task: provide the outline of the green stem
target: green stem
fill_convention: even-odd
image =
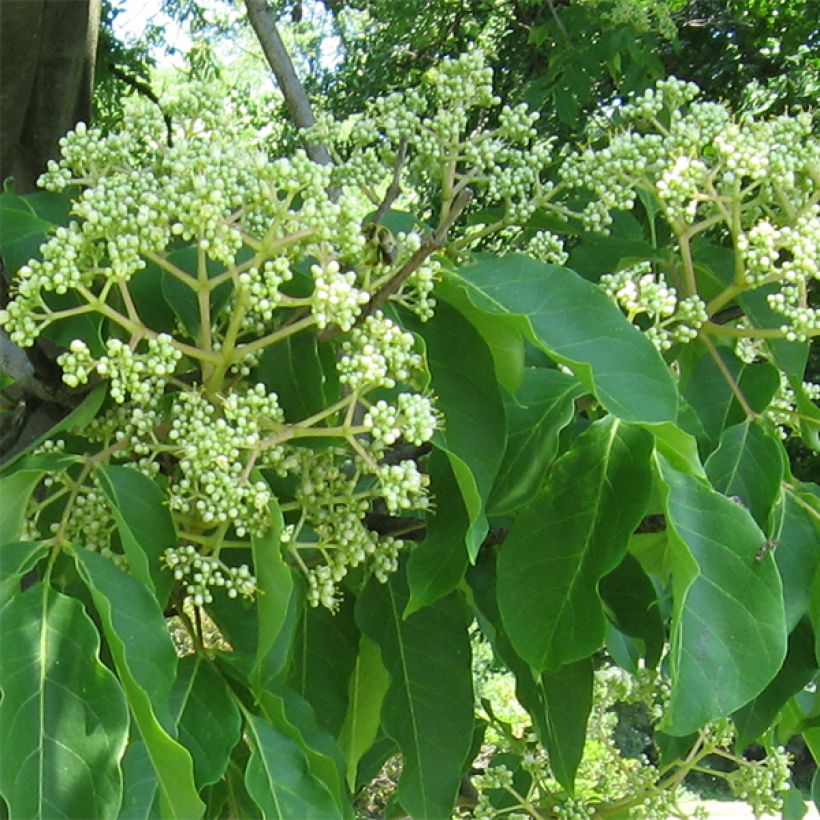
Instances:
[[[754,419],[758,415],[751,407],[742,392],[733,375],[729,370],[711,339],[707,335],[700,336],[702,342],[709,352],[744,412],[749,419]]]
[[[163,256],[150,251],[145,251],[144,256],[168,273],[172,275],[191,289],[196,291],[198,287],[198,280],[169,261]]]
[[[251,353],[261,350],[309,327],[315,324],[316,320],[312,315],[307,315],[293,322],[284,325],[275,331],[265,336],[237,347],[234,352],[233,361],[236,361]]]

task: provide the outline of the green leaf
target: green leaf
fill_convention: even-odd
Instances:
[[[523,384],[514,398],[504,398],[509,428],[509,435],[505,455],[490,498],[489,511],[494,515],[508,514],[526,505],[541,491],[548,468],[558,450],[559,435],[572,419],[574,412],[574,400],[584,393],[584,389],[575,378],[559,371],[540,368],[528,368],[524,373]]]
[[[3,751],[3,763],[0,767],[0,791],[7,804],[10,818],[116,818],[122,795],[120,767],[128,733],[128,714],[125,699],[116,678],[99,660],[100,641],[96,628],[78,600],[64,596],[42,582],[14,598],[0,610],[0,686],[4,695],[0,705],[0,747]]]
[[[501,395],[495,377],[492,359],[485,343],[474,327],[454,309],[445,303],[439,305],[434,318],[424,324],[409,321],[405,322],[423,336],[427,349],[427,363],[432,379],[431,387],[437,398],[436,403],[445,418],[444,429],[436,434],[434,445],[447,453],[464,499],[470,521],[466,542],[470,556],[474,557],[488,530],[485,512],[485,505],[502,459],[506,443],[506,423]]]
[[[294,587],[292,571],[282,558],[280,537],[282,526],[282,517],[276,500],[271,503],[271,530],[263,536],[252,535],[252,552],[259,593],[256,606],[257,614],[257,644],[255,664],[251,674],[251,681],[258,694],[283,668],[286,660],[282,653],[278,640],[286,624],[293,597]]]
[[[20,470],[10,475],[0,478],[0,497],[3,501],[0,505],[0,545],[16,541],[21,537],[27,509],[31,496],[44,474],[44,470]]]
[[[668,422],[658,425],[647,425],[646,429],[654,435],[656,448],[675,468],[683,472],[688,472],[700,478],[705,478],[706,474],[700,460],[696,438],[676,424]]]
[[[337,612],[331,612],[323,607],[304,607],[297,632],[289,678],[289,685],[311,704],[315,712],[318,724],[326,731],[335,737],[341,728],[348,710],[348,682],[356,659],[360,634],[354,620],[352,599],[344,598]]]
[[[53,438],[58,434],[65,431],[81,431],[95,418],[106,396],[106,385],[100,385],[86,395],[81,403],[49,430],[37,438],[23,450],[2,465],[3,472],[15,466],[32,451],[48,440]]]
[[[176,529],[162,490],[154,481],[133,468],[120,466],[100,465],[94,473],[102,490],[107,498],[119,532],[131,574],[156,593],[159,600],[165,602],[173,582],[172,573],[162,567],[160,560],[165,550],[177,544]]]
[[[311,705],[296,692],[280,683],[274,683],[258,697],[263,716],[275,730],[298,746],[305,758],[308,771],[312,777],[321,782],[334,799],[337,811],[347,816],[352,814],[344,784],[342,755],[332,736],[319,727]]]
[[[4,606],[11,598],[21,592],[21,580],[49,551],[48,543],[41,541],[27,541],[15,543],[7,543],[0,546],[0,607]]]
[[[592,425],[554,465],[543,493],[515,522],[498,556],[498,600],[503,622],[517,653],[536,671],[557,670],[561,665],[587,657],[602,646],[607,620],[596,588],[601,578],[617,567],[626,552],[628,539],[643,516],[648,502],[651,480],[649,461],[653,438],[640,427],[627,425],[610,416]]]
[[[412,816],[422,818],[449,817],[455,801],[465,757],[471,746],[473,723],[473,699],[470,650],[465,609],[456,592],[402,620],[402,614],[410,595],[403,574],[399,571],[385,585],[370,579],[357,601],[356,617],[362,631],[379,646],[384,664],[390,674],[391,682],[382,710],[382,725],[386,734],[396,741],[405,760],[396,796],[403,809]]]
[[[362,634],[359,644],[359,650],[350,676],[348,694],[348,708],[339,736],[338,742],[345,760],[348,787],[352,793],[356,791],[358,765],[364,755],[374,743],[378,735],[382,705],[390,683],[390,678],[382,662],[378,646]]]
[[[175,817],[200,817],[204,810],[194,782],[192,761],[189,753],[169,733],[175,729],[169,706],[169,695],[176,675],[177,661],[172,642],[158,601],[140,581],[122,571],[110,560],[80,547],[73,550],[78,570],[88,588],[100,618],[116,669],[126,694],[130,709],[157,775],[160,798]]]
[[[46,238],[47,232],[52,228],[53,224],[37,216],[31,210],[21,210],[16,207],[10,207],[9,194],[1,194],[0,199],[0,252],[4,259],[7,270],[11,273],[15,272],[33,256],[35,255],[39,246]],[[14,199],[20,200],[19,196]]]
[[[154,767],[137,729],[133,727],[122,763],[123,785],[123,797],[122,806],[117,816],[118,820],[152,820],[159,815],[158,790],[158,783]]]
[[[781,583],[771,556],[756,557],[765,537],[746,510],[692,476],[675,471],[659,457],[661,475],[664,483],[666,518],[673,565],[672,573],[674,605],[671,638],[670,666],[672,681],[671,702],[661,730],[673,735],[687,735],[710,720],[731,714],[757,696],[776,675],[786,654],[786,632]]]
[[[245,784],[249,794],[260,808],[265,819],[292,820],[296,818],[335,818],[342,817],[330,793],[322,782],[311,775],[301,749],[291,740],[279,732],[263,719],[244,710],[246,732],[251,748],[251,754],[245,774]]]
[[[720,367],[712,356],[706,352],[695,364],[684,391],[684,396],[696,413],[706,434],[710,449],[717,444],[723,430],[744,420],[746,416]],[[780,374],[776,367],[764,362],[749,364],[742,362],[729,349],[719,348],[718,353],[725,367],[754,412],[762,412],[768,405],[780,383]]]
[[[646,659],[648,666],[655,667],[659,661],[662,654],[666,635],[663,620],[660,614],[657,598],[654,586],[636,558],[627,553],[619,565],[600,581],[600,593],[611,621],[623,633],[642,640],[646,648]]]
[[[276,392],[287,420],[293,423],[309,418],[333,403],[337,397],[332,395],[319,354],[315,332],[305,332],[290,336],[273,346],[265,349],[260,358],[257,370],[257,377],[268,389]]]
[[[774,555],[783,586],[787,627],[789,631],[794,628],[808,608],[812,581],[820,564],[820,512],[817,508],[817,499],[810,495],[800,492],[798,488],[786,485],[777,513],[781,521],[776,536],[777,545]]]
[[[543,694],[547,732],[542,740],[547,748],[551,770],[560,784],[573,794],[575,776],[581,761],[586,741],[586,724],[592,705],[593,671],[591,659],[587,658],[563,666],[556,672],[543,673],[538,680],[538,685]]]
[[[814,651],[814,635],[810,623],[804,618],[789,637],[787,654],[783,665],[774,678],[756,698],[733,715],[733,720],[737,729],[737,743],[739,748],[744,748],[758,739],[775,721],[779,712],[790,698],[799,692],[814,678],[818,667]]]
[[[225,681],[201,654],[187,655],[179,661],[178,675],[170,696],[172,712],[178,716],[179,741],[192,754],[195,780],[199,788],[219,781],[225,772],[233,750],[241,736],[241,715],[229,691]]]
[[[566,268],[545,264],[521,255],[502,256],[478,255],[478,261],[450,276],[453,283],[464,288],[473,304],[488,313],[515,316],[526,334],[556,361],[571,366],[578,377],[611,413],[627,421],[654,422],[673,421],[677,414],[677,392],[669,370],[650,341],[626,319],[601,289]]]
[[[476,308],[470,301],[463,290],[444,279],[437,287],[435,292],[437,297],[445,300],[467,319],[478,331],[486,343],[493,358],[497,380],[507,391],[513,394],[519,389],[524,375],[525,350],[524,339],[519,323],[515,318],[497,314],[490,314]]]
[[[770,520],[773,508],[779,494],[786,460],[781,443],[759,426],[748,420],[723,431],[718,447],[708,458],[705,465],[707,475],[713,487],[724,495],[737,497],[745,504],[760,527],[765,532],[770,532]]]
[[[544,673],[535,678],[531,669],[515,652],[503,626],[497,603],[495,555],[483,550],[480,561],[468,571],[468,580],[481,615],[482,630],[488,635],[495,653],[514,674],[516,682],[516,698],[529,714],[540,743],[548,749],[551,761],[555,760],[555,773],[564,787],[572,792],[576,772],[583,754],[586,737],[586,726],[592,703],[591,697],[592,669],[590,661],[586,659],[567,665],[553,673]]]
[[[468,515],[451,466],[446,456],[440,451],[434,450],[429,459],[428,468],[435,500],[435,514],[429,517],[424,540],[413,548],[407,563],[407,575],[411,593],[404,617],[444,597],[454,590],[461,580],[468,565],[468,555],[465,545],[465,537],[469,524]]]

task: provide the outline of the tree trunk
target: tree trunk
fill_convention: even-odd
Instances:
[[[3,0],[0,9],[0,181],[13,176],[18,193],[34,191],[37,176],[45,169],[47,161],[57,156],[59,138],[80,120],[90,120],[95,57],[100,19],[101,0]]]

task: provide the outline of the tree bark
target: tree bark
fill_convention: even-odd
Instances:
[[[0,10],[0,182],[12,175],[18,193],[34,191],[37,177],[44,171],[48,160],[58,156],[58,140],[79,121],[90,120],[96,46],[100,22],[101,0],[3,0]]]
[[[308,128],[314,124],[315,120],[310,102],[280,36],[272,13],[266,0],[245,0],[249,18],[268,62],[274,74],[294,123],[300,129]],[[314,162],[324,165],[333,164],[329,152],[325,146],[314,143],[301,135],[307,154]]]

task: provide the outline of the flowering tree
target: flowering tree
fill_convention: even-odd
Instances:
[[[44,336],[61,346],[62,379],[85,398],[55,429],[4,465],[2,516],[0,791],[12,816],[351,817],[354,797],[391,755],[402,756],[396,808],[411,816],[654,817],[677,811],[682,779],[717,754],[735,766],[721,775],[760,812],[793,799],[782,742],[797,731],[818,752],[815,639],[819,517],[816,487],[793,476],[783,439],[798,436],[817,446],[816,387],[803,381],[809,342],[820,330],[808,297],[818,274],[820,151],[808,114],[743,120],[674,78],[595,117],[583,150],[562,149],[539,137],[527,106],[501,106],[481,54],[473,52],[429,71],[424,87],[379,98],[344,122],[320,115],[305,137],[333,160],[320,165],[300,151],[286,157],[218,87],[185,86],[162,101],[130,100],[121,132],[76,126],[30,198],[3,193],[2,253],[16,276],[0,325],[21,348]],[[656,748],[626,759],[614,743],[614,703],[641,703],[657,725]],[[506,715],[491,696],[502,666],[522,712]],[[766,759],[746,762],[739,753],[753,739],[765,743]]]

